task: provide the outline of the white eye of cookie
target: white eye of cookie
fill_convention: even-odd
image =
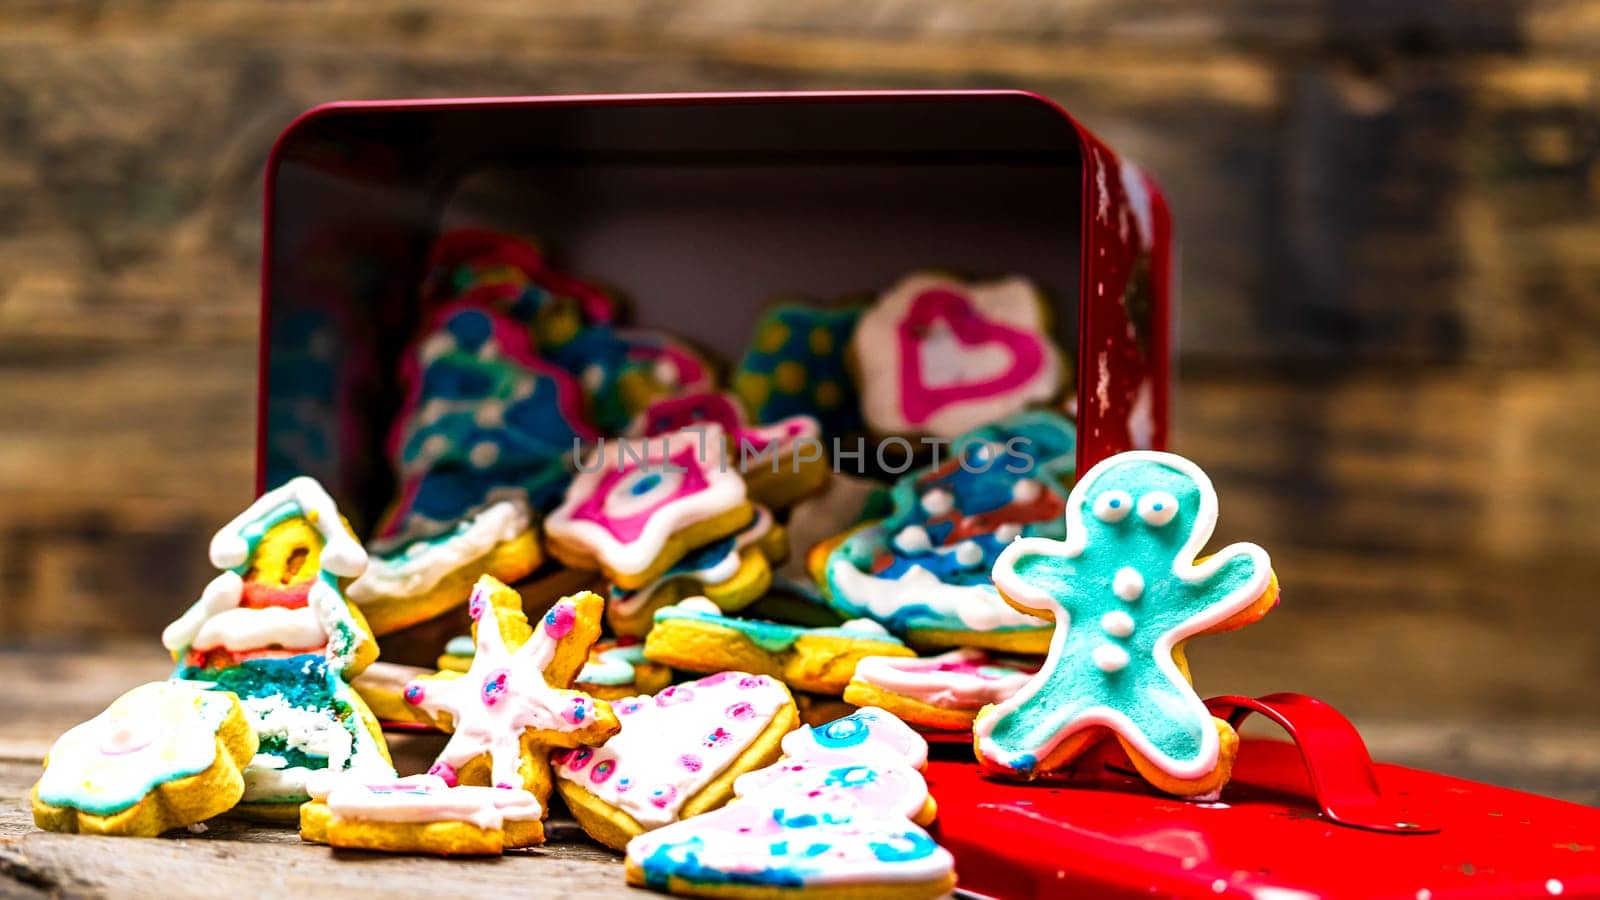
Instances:
[[[683,472],[658,468],[636,470],[625,475],[612,485],[604,501],[604,513],[611,518],[623,518],[648,512],[664,503],[677,493],[683,480]]]
[[[1164,526],[1175,517],[1178,507],[1178,502],[1172,494],[1164,491],[1154,491],[1141,496],[1138,502],[1138,514],[1146,524],[1157,527]]]
[[[1131,496],[1127,491],[1119,490],[1111,490],[1099,494],[1093,502],[1092,511],[1096,518],[1107,523],[1113,523],[1121,521],[1131,512],[1134,506],[1134,502]]]

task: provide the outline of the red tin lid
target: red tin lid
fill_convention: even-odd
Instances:
[[[1431,900],[1454,897],[1600,896],[1600,809],[1389,764],[1372,764],[1352,726],[1324,703],[1296,695],[1274,695],[1257,701],[1228,697],[1210,702],[1214,713],[1238,720],[1240,704],[1284,724],[1300,744],[1251,738],[1243,740],[1232,778],[1218,803],[1188,802],[1161,795],[1107,757],[1085,762],[1069,782],[1017,784],[987,779],[969,759],[934,760],[927,775],[940,812],[932,831],[955,856],[962,890],[991,897],[1255,897],[1260,898],[1389,897]]]

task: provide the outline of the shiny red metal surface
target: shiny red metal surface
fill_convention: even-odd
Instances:
[[[1279,694],[1257,699],[1229,697],[1209,701],[1214,712],[1237,721],[1254,712],[1282,724],[1296,743],[1248,738],[1242,744],[1232,779],[1217,803],[1186,802],[1157,793],[1110,755],[1084,761],[1065,782],[1018,784],[987,779],[969,757],[943,745],[928,771],[929,786],[940,807],[936,836],[956,856],[962,889],[990,897],[1203,897],[1310,898],[1591,897],[1600,895],[1600,813],[1597,809],[1394,765],[1373,763],[1352,725],[1325,703],[1298,695]]]

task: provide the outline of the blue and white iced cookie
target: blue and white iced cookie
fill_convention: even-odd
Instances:
[[[1050,625],[1007,604],[990,582],[989,572],[1004,547],[1020,536],[1058,536],[1062,533],[1066,491],[1075,461],[1075,431],[1070,422],[1052,413],[1032,410],[964,434],[952,442],[950,459],[929,469],[902,477],[893,490],[894,512],[881,522],[846,534],[828,552],[823,573],[831,605],[843,615],[872,617],[919,648],[980,647],[1018,653],[1045,653],[1049,647]]]
[[[787,553],[786,531],[777,524],[771,512],[756,504],[754,517],[749,525],[734,534],[694,550],[649,584],[632,591],[613,586],[609,593],[606,616],[608,623],[617,634],[642,638],[651,628],[655,611],[688,596],[705,596],[725,611],[739,610],[763,595],[771,584],[773,563]]]
[[[576,442],[593,440],[599,435],[585,418],[581,388],[569,373],[541,357],[526,329],[505,313],[457,302],[437,311],[423,335],[404,353],[398,375],[405,392],[385,446],[399,481],[397,496],[376,531],[376,541],[395,548],[417,538],[446,534],[475,512],[508,495],[523,496],[536,509],[549,509],[559,501],[569,479],[570,456]]]
[[[927,744],[906,725],[885,710],[867,708],[818,728],[802,727],[782,740],[783,758],[769,767],[741,776],[733,786],[738,799],[725,807],[635,837],[627,844],[626,871],[631,884],[692,896],[751,898],[931,898],[947,894],[955,885],[954,859],[921,828],[933,819],[935,808],[919,769],[926,762]]]
[[[916,654],[877,623],[866,619],[848,621],[838,627],[810,628],[724,615],[714,603],[702,597],[692,597],[658,611],[645,644],[645,658],[681,670],[709,673],[733,670],[773,676],[794,689],[839,697],[851,678],[857,661],[868,656],[910,657]]]

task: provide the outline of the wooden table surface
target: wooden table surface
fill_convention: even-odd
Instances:
[[[569,819],[552,816],[547,845],[494,859],[454,861],[342,851],[302,843],[293,830],[265,828],[225,819],[213,821],[204,833],[149,841],[45,833],[34,829],[26,798],[44,753],[59,733],[103,709],[116,696],[135,684],[166,677],[171,665],[159,651],[142,645],[90,651],[62,649],[0,652],[0,684],[7,688],[6,718],[0,722],[0,897],[71,896],[160,896],[164,898],[271,893],[280,896],[480,897],[514,893],[522,896],[653,897],[625,886],[617,855],[588,840]],[[1458,722],[1359,722],[1375,757],[1600,806],[1600,734],[1586,728],[1491,729]],[[397,765],[404,771],[422,771],[441,742],[427,735],[391,739]]]

